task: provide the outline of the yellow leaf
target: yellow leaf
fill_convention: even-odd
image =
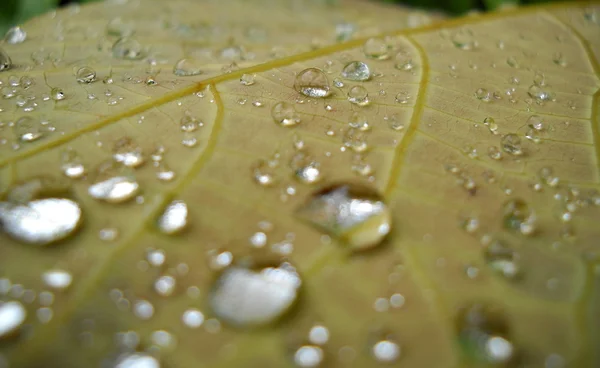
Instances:
[[[11,62],[3,61],[0,107],[0,224],[0,365],[15,367],[247,367],[371,367],[384,364],[412,367],[546,366],[594,367],[599,365],[600,287],[598,248],[600,138],[598,132],[600,30],[598,6],[567,4],[519,9],[438,22],[441,17],[374,3],[350,1],[339,4],[255,1],[217,2],[112,0],[47,14],[24,25],[26,40],[1,45]]]

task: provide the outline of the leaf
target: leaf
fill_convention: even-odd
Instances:
[[[0,293],[4,301],[20,301],[28,315],[16,334],[1,333],[1,356],[15,367],[127,366],[122,354],[135,350],[155,355],[165,367],[286,367],[322,359],[325,366],[376,366],[386,359],[405,367],[485,366],[499,361],[514,366],[598,366],[600,280],[598,276],[598,104],[599,8],[573,4],[518,9],[430,24],[436,17],[372,3],[354,2],[338,4],[255,1],[220,3],[111,1],[63,10],[25,23],[26,42],[2,46],[15,65],[2,73],[0,171],[3,229],[0,242]],[[217,318],[208,298],[227,282],[210,265],[212,256],[230,251],[236,263],[249,254],[260,262],[290,261],[302,279],[297,305],[280,321],[264,328],[241,329]],[[332,228],[315,217],[298,216],[318,191],[335,183],[359,183],[367,201],[381,193],[392,217],[391,232],[381,245],[368,252],[350,251],[348,245],[364,244],[372,225]],[[26,244],[58,236],[51,221],[49,234],[20,220],[40,221],[31,214],[32,205],[43,206],[48,196],[70,199],[82,208],[82,224],[71,221],[74,215],[55,214],[67,229],[63,240],[47,245]],[[331,87],[328,98],[301,96],[295,76],[307,68],[322,68]],[[164,233],[178,228],[160,215],[175,199],[188,205],[187,227],[173,236]],[[361,82],[338,78],[346,64],[355,60],[368,64],[371,80]],[[312,325],[325,325],[330,335],[324,346],[301,351]],[[181,320],[187,308],[198,308],[206,317],[200,329],[189,328]],[[109,175],[124,184],[118,195],[102,186],[88,189]],[[280,102],[279,110],[290,124],[275,124],[271,111]],[[235,290],[271,296],[269,288],[253,289],[242,286]],[[122,203],[109,203],[134,192],[134,179],[140,194]],[[304,73],[304,83],[323,81],[321,74]],[[258,296],[246,301],[252,305],[273,307]],[[51,270],[65,270],[73,277],[70,285],[60,273],[46,274]],[[254,180],[257,173],[268,176],[265,187]],[[177,63],[181,74],[203,72],[192,77],[172,74]],[[60,179],[65,166],[72,179]]]

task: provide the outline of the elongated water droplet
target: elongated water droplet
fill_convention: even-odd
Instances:
[[[16,27],[11,27],[6,33],[4,39],[7,43],[12,44],[16,44],[23,43],[27,38],[27,34],[25,30],[18,26],[14,26]]]
[[[113,57],[118,59],[131,60],[137,60],[143,58],[145,54],[144,50],[141,44],[136,40],[132,38],[128,37],[124,37],[119,39],[114,43],[112,47],[112,51]]]
[[[549,101],[553,99],[553,95],[545,89],[535,84],[532,84],[529,88],[527,93],[531,97],[537,100],[538,102]]]
[[[371,74],[369,66],[365,63],[358,61],[352,61],[344,66],[341,73],[341,77],[348,80],[357,81],[366,81],[371,78]]]
[[[391,213],[379,194],[370,188],[355,184],[336,184],[315,192],[297,212],[300,217],[315,226],[343,241],[353,250],[363,250],[379,245],[391,229]]]
[[[79,68],[76,73],[76,78],[78,82],[84,84],[88,84],[94,82],[96,79],[96,74],[95,70],[89,67],[85,66],[80,68]]]
[[[26,311],[22,304],[18,302],[14,301],[11,301],[0,304],[0,339],[8,337],[17,331],[21,326],[24,322],[26,318]]]
[[[15,123],[14,128],[15,134],[21,142],[32,142],[37,140],[41,138],[45,135],[46,130],[38,121],[33,118],[29,116],[25,116],[18,119]]]
[[[81,222],[82,216],[82,212],[79,204],[69,199],[61,198],[44,198],[28,201],[27,203],[19,204],[7,202],[0,202],[0,222],[2,230],[15,239],[28,244],[43,245],[49,244],[63,239],[75,232]]]
[[[213,311],[218,317],[235,326],[246,327],[265,325],[276,321],[292,307],[298,298],[299,289],[301,285],[301,279],[293,266],[288,263],[284,263],[279,265],[263,267],[257,265],[253,267],[231,266],[222,271],[213,286],[209,295],[209,302]]]
[[[314,368],[320,366],[324,359],[324,353],[321,347],[312,345],[303,345],[298,348],[294,353],[293,359],[296,366],[303,368]]]
[[[145,162],[145,158],[143,154],[142,150],[132,139],[128,137],[124,137],[116,141],[113,148],[113,157],[116,162],[119,162],[128,167],[137,167],[141,165]]]
[[[297,92],[301,93],[306,96],[316,98],[322,98],[327,97],[330,93],[330,85],[326,75],[322,70],[315,68],[308,68],[298,73],[295,79],[294,88]]]
[[[5,71],[11,68],[12,67],[12,63],[11,59],[7,53],[1,48],[0,49],[0,72]]]
[[[88,194],[97,199],[112,203],[120,203],[133,198],[139,192],[139,185],[130,171],[125,167],[119,164],[112,162],[105,162],[98,167],[93,184],[88,187]]]
[[[81,157],[76,151],[72,150],[66,150],[61,153],[61,170],[65,176],[73,179],[82,177],[85,173],[85,168]]]
[[[159,229],[162,233],[169,234],[173,234],[177,233],[181,231],[186,227],[187,223],[188,209],[185,201],[177,200],[172,202],[168,205],[158,221],[158,225]]]
[[[389,47],[383,39],[379,38],[369,38],[363,46],[363,51],[366,57],[378,60],[384,60],[389,58]]]
[[[173,68],[173,73],[177,76],[192,76],[199,75],[203,73],[202,69],[202,65],[200,61],[195,59],[189,58],[184,58],[177,61]]]
[[[53,269],[43,273],[42,278],[45,284],[49,287],[53,289],[60,290],[64,290],[68,288],[71,284],[73,279],[72,275],[68,272],[64,270],[57,269]]]
[[[353,86],[349,91],[347,97],[348,95],[348,101],[359,106],[365,106],[370,103],[369,102],[368,94],[367,89],[361,86]]]
[[[288,127],[298,124],[300,120],[294,107],[292,104],[283,101],[275,104],[271,110],[271,114],[275,122],[279,125]]]
[[[141,353],[128,353],[119,357],[116,362],[114,368],[160,368],[161,366],[158,360],[155,358],[153,356]]]
[[[521,139],[517,135],[513,133],[508,133],[510,134],[503,135],[501,139],[501,146],[504,152],[508,153],[514,156],[519,156],[523,154],[521,143]]]

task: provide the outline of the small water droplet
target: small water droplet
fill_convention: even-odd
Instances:
[[[503,135],[501,139],[501,146],[504,152],[508,153],[514,156],[519,156],[523,154],[521,143],[521,139],[517,135],[513,133],[508,133],[510,134]]]
[[[95,70],[89,67],[85,66],[80,68],[79,68],[76,73],[76,78],[77,82],[84,84],[88,84],[94,82],[96,79],[96,74]]]
[[[107,35],[111,36],[124,37],[131,36],[134,32],[134,26],[132,22],[127,22],[123,20],[123,19],[119,17],[115,17],[108,22],[106,26],[106,31]]]
[[[26,31],[21,28],[20,26],[17,26],[9,28],[5,35],[4,40],[9,44],[18,44],[22,43],[27,39],[27,35]]]
[[[383,119],[387,120],[388,124],[388,125],[391,129],[395,131],[399,131],[403,130],[405,126],[404,122],[401,121],[398,115],[394,114],[390,116],[387,116]]]
[[[540,179],[547,185],[551,187],[555,187],[559,184],[560,180],[559,177],[554,175],[553,173],[553,169],[549,167],[544,167],[540,169],[539,174]]]
[[[409,93],[407,92],[399,92],[395,97],[395,101],[398,103],[402,104],[406,104],[409,102],[410,102],[411,97]]]
[[[494,240],[493,242],[487,245],[484,251],[484,259],[487,265],[495,272],[507,279],[516,279],[521,273],[521,269],[518,263],[518,257],[516,252],[498,240]]]
[[[10,336],[18,330],[24,322],[26,318],[26,311],[22,304],[18,302],[14,301],[11,301],[0,304],[0,338],[5,338]]]
[[[451,40],[455,47],[462,50],[469,51],[474,50],[478,45],[474,38],[473,32],[469,29],[465,28],[461,28],[452,33]]]
[[[303,153],[298,153],[292,157],[290,165],[294,172],[295,178],[303,183],[308,184],[312,184],[317,182],[322,179],[320,167],[320,163],[316,161],[311,157],[306,155]]]
[[[567,61],[564,56],[563,53],[559,52],[557,52],[553,54],[553,58],[552,59],[555,64],[562,67],[566,67],[568,65]]]
[[[273,118],[276,123],[282,126],[287,126],[285,127],[293,126],[299,123],[300,120],[295,109],[293,105],[289,103],[281,101],[275,104],[272,109],[271,112]]]
[[[384,60],[389,58],[389,47],[383,39],[379,38],[369,38],[363,46],[363,51],[366,57],[378,60]]]
[[[113,57],[118,59],[131,60],[137,60],[143,58],[145,54],[144,50],[141,44],[136,40],[132,38],[128,37],[122,37],[115,42],[112,47],[112,51]]]
[[[214,313],[219,317],[231,324],[242,327],[247,327],[265,325],[276,321],[292,307],[296,301],[301,283],[301,279],[294,268],[288,263],[283,263],[279,265],[268,266],[252,265],[254,267],[231,266],[222,271],[216,280],[209,294],[209,302]]]
[[[520,67],[519,63],[515,57],[513,56],[511,56],[507,58],[507,64],[512,67],[514,68],[518,68]]]
[[[195,59],[189,58],[184,58],[177,61],[173,68],[173,73],[177,76],[192,76],[199,75],[203,73],[202,69],[202,65],[200,61]]]
[[[535,225],[536,217],[534,212],[524,200],[518,199],[511,199],[504,204],[503,211],[504,216],[503,220],[505,228],[516,230],[525,235],[531,235],[535,229]]]
[[[64,290],[68,288],[71,284],[74,277],[67,271],[59,269],[54,269],[44,272],[42,275],[42,279],[47,286],[54,289],[59,290]]]
[[[348,80],[355,81],[366,81],[371,78],[371,74],[369,66],[366,63],[358,61],[352,61],[344,66],[341,73],[341,77]]]
[[[367,89],[361,86],[353,86],[349,91],[347,95],[348,97],[348,101],[355,104],[359,106],[365,106],[370,103],[368,96],[368,94]]]
[[[85,173],[85,168],[82,159],[78,153],[73,150],[69,149],[62,152],[60,158],[61,166],[60,164],[61,170],[65,176],[74,179],[82,177]]]
[[[168,182],[173,180],[176,176],[176,174],[166,163],[162,162],[155,162],[156,174],[157,179],[161,181]]]
[[[158,221],[158,227],[161,232],[165,234],[175,234],[180,232],[186,227],[187,223],[188,210],[187,206],[185,202],[180,200],[175,200],[168,205],[165,209],[163,213],[160,217]]]
[[[411,71],[413,70],[415,66],[411,57],[410,53],[406,51],[401,51],[396,54],[395,59],[395,68],[404,71]]]
[[[126,353],[119,357],[116,362],[114,368],[160,368],[161,366],[158,360],[155,358],[153,356],[141,353]]]
[[[310,330],[308,336],[309,341],[313,344],[318,345],[323,345],[327,343],[329,339],[330,336],[329,331],[325,326],[319,325],[314,325]]]
[[[163,275],[156,279],[154,283],[154,288],[157,293],[162,296],[170,296],[174,292],[176,285],[176,281],[174,277],[169,275]]]
[[[96,174],[96,178],[88,188],[88,194],[97,199],[106,201],[110,203],[121,203],[133,198],[139,192],[139,185],[131,173],[123,166],[109,162],[101,165],[98,169]]]
[[[535,98],[538,102],[549,101],[553,99],[553,95],[546,90],[539,86],[535,84],[532,84],[529,88],[527,93],[530,97]]]
[[[501,160],[503,156],[501,150],[496,146],[491,146],[489,147],[488,148],[488,155],[491,159],[496,160]]]
[[[327,97],[330,93],[330,85],[326,75],[322,70],[315,68],[307,68],[298,73],[295,79],[294,85],[294,89],[298,92],[308,97],[319,98]]]
[[[310,368],[319,367],[323,361],[324,357],[324,352],[320,347],[311,345],[303,345],[298,348],[294,353],[294,362],[297,367],[306,368]]]
[[[62,89],[55,87],[53,89],[52,87],[50,94],[53,100],[58,101],[63,100],[66,98],[65,94]]]
[[[255,74],[243,74],[240,78],[240,84],[241,84],[245,86],[249,86],[255,84],[255,80],[256,76]]]
[[[11,59],[8,54],[3,50],[5,49],[0,48],[0,72],[5,71],[11,68],[12,67],[12,63]]]
[[[117,162],[121,163],[128,167],[137,167],[143,164],[145,160],[142,150],[131,138],[127,137],[123,137],[115,142],[113,149],[113,159]]]
[[[192,309],[188,309],[183,313],[182,317],[182,321],[188,328],[192,328],[193,329],[198,328],[204,323],[204,319],[205,319],[204,315],[200,310],[191,308]]]
[[[485,102],[489,102],[491,99],[491,95],[489,91],[487,89],[483,88],[478,88],[475,92],[475,97],[480,100]]]
[[[315,192],[297,212],[300,217],[315,226],[347,243],[354,250],[361,250],[371,248],[379,245],[391,230],[391,214],[380,195],[370,188],[354,184],[337,184]]]
[[[374,344],[372,349],[372,353],[374,357],[378,362],[383,363],[392,363],[396,361],[400,358],[401,353],[401,349],[399,345],[395,342],[390,340],[381,340]]]

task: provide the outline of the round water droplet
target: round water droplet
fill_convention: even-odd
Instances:
[[[55,87],[53,89],[52,87],[50,94],[53,100],[57,101],[64,100],[66,96],[62,89]]]
[[[119,39],[114,43],[112,47],[112,51],[113,57],[118,59],[133,60],[137,60],[143,58],[145,54],[144,50],[141,44],[136,40],[132,38],[128,37],[124,37]]]
[[[198,75],[203,73],[202,69],[202,65],[200,61],[195,59],[189,58],[184,58],[177,61],[173,68],[173,73],[177,76],[193,76]]]
[[[76,71],[76,76],[77,82],[84,84],[88,84],[94,82],[96,79],[96,74],[95,70],[89,67],[85,66],[80,68]]]
[[[486,89],[482,88],[478,88],[475,92],[475,97],[480,100],[487,102],[488,102],[491,100],[491,96],[490,92]]]
[[[149,355],[141,353],[128,353],[119,357],[116,362],[114,368],[160,368],[161,366],[157,359]]]
[[[315,325],[310,329],[308,337],[310,342],[316,345],[322,345],[326,344],[329,340],[329,335],[330,337],[329,331],[325,326],[319,325]]]
[[[288,262],[276,266],[247,268],[240,266],[231,266],[223,270],[215,282],[209,295],[209,302],[215,315],[234,326],[247,327],[265,325],[276,321],[292,307],[298,298],[299,289],[301,285],[301,279],[294,268]]]
[[[176,285],[176,280],[173,276],[165,275],[160,277],[156,280],[154,284],[154,288],[157,293],[162,296],[170,296],[174,292]]]
[[[172,202],[168,205],[158,221],[158,227],[161,232],[167,234],[175,234],[182,231],[186,227],[187,223],[188,209],[185,201],[177,200]]]
[[[533,115],[528,118],[527,122],[530,127],[538,131],[540,131],[544,129],[543,119],[538,115]]]
[[[320,163],[316,161],[311,157],[306,155],[303,153],[299,153],[292,157],[290,165],[294,173],[296,179],[303,183],[308,184],[312,184],[317,182],[322,179],[320,167]]]
[[[378,60],[384,60],[389,58],[389,47],[383,39],[377,38],[369,38],[363,46],[363,51],[366,57]]]
[[[399,92],[395,97],[395,101],[398,103],[402,104],[406,104],[410,102],[411,97],[409,93],[407,92]]]
[[[451,37],[451,40],[455,47],[462,50],[469,51],[473,50],[477,47],[477,43],[474,38],[473,32],[470,29],[462,28],[454,32]]]
[[[299,123],[300,120],[294,107],[292,104],[283,101],[275,104],[272,109],[271,112],[273,118],[276,123],[282,126],[293,126]]]
[[[42,274],[42,279],[47,286],[53,289],[61,290],[65,290],[71,285],[73,278],[71,274],[68,271],[57,269],[47,271]]]
[[[252,173],[254,181],[263,186],[270,186],[274,184],[278,181],[275,171],[275,167],[271,165],[265,160],[259,160],[252,168]]]
[[[525,201],[518,199],[511,199],[504,204],[503,211],[504,217],[503,219],[505,228],[517,230],[524,235],[530,235],[535,229],[536,217],[534,212]]]
[[[20,203],[0,202],[0,223],[3,231],[15,239],[25,243],[40,245],[46,245],[63,239],[75,232],[81,222],[82,214],[80,206],[75,202],[69,199],[59,198],[43,198]]]
[[[411,57],[410,53],[409,53],[405,51],[400,51],[402,52],[397,53],[395,57],[395,68],[404,71],[411,71],[413,70],[415,66]]]
[[[523,154],[521,143],[521,139],[516,134],[511,133],[503,135],[501,139],[501,146],[503,151],[510,154],[514,156],[519,156]]]
[[[255,74],[243,74],[240,78],[240,84],[241,84],[245,86],[249,86],[255,84],[255,80],[256,76]]]
[[[515,279],[521,275],[521,267],[519,266],[517,253],[502,242],[498,240],[496,240],[486,246],[484,253],[484,259],[487,265],[495,272],[496,272],[506,279]]]
[[[348,123],[351,127],[362,131],[366,131],[370,129],[370,126],[367,119],[366,115],[363,114],[358,112],[354,112],[351,116]]]
[[[365,63],[358,61],[352,61],[344,66],[341,73],[341,77],[348,80],[357,81],[366,81],[371,78],[371,74],[369,66]]]
[[[527,93],[530,97],[535,98],[538,102],[549,101],[553,99],[553,97],[551,93],[539,86],[535,84],[532,84],[529,88]]]
[[[389,340],[382,340],[375,343],[372,349],[372,353],[374,357],[378,362],[385,363],[391,363],[396,361],[399,359],[401,352],[400,346],[396,342]]]
[[[348,101],[355,104],[359,106],[365,106],[370,103],[369,102],[367,89],[361,86],[353,86],[349,91],[347,97],[348,95]]]
[[[146,300],[137,300],[133,305],[133,312],[136,317],[141,319],[144,320],[149,320],[154,314],[154,307],[151,303]]]
[[[23,43],[27,38],[27,34],[25,30],[18,26],[14,26],[16,27],[11,27],[6,33],[4,39],[7,43],[12,44],[16,44]]]
[[[18,302],[14,301],[11,301],[0,304],[0,338],[4,338],[10,336],[18,330],[24,322],[26,318],[26,311],[22,304]]]
[[[298,211],[298,215],[306,221],[348,244],[352,250],[364,250],[379,245],[391,230],[391,213],[381,197],[377,192],[370,188],[354,184],[336,184],[316,192],[307,201]]]
[[[38,121],[33,118],[29,116],[19,118],[15,123],[13,130],[14,129],[15,134],[21,142],[32,142],[37,140],[41,138],[45,135],[46,130]]]
[[[124,137],[116,141],[113,148],[113,157],[115,161],[123,164],[128,167],[137,167],[143,164],[145,160],[142,150],[132,139],[128,137]]]
[[[204,315],[200,310],[194,309],[188,309],[183,313],[182,318],[182,322],[188,327],[193,329],[198,328],[204,323],[204,319],[205,319]]]
[[[496,160],[501,160],[503,156],[501,150],[496,146],[490,146],[488,149],[488,155],[491,159]]]
[[[306,368],[310,368],[319,367],[324,359],[324,355],[323,351],[320,347],[311,345],[304,345],[297,349],[294,354],[294,362],[297,367]]]
[[[82,159],[76,151],[72,150],[66,150],[61,153],[61,170],[65,176],[73,179],[82,177],[85,173],[85,168]]]
[[[302,70],[296,77],[294,84],[294,89],[298,92],[306,96],[316,98],[322,98],[327,97],[330,93],[330,85],[326,75],[322,70],[315,68],[310,68]]]
[[[388,121],[388,125],[392,130],[396,131],[400,131],[404,129],[405,125],[396,114],[394,114],[390,116],[386,116],[386,120]]]
[[[97,199],[112,203],[121,203],[133,198],[139,192],[139,185],[131,173],[124,166],[110,162],[100,165],[96,174],[96,178],[88,188],[88,194]]]

